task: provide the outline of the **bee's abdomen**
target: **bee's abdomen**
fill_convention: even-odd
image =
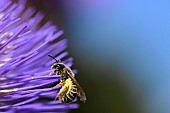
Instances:
[[[66,93],[67,94],[63,97],[62,102],[65,103],[69,103],[73,101],[77,96],[78,92],[77,94],[77,89],[76,85],[72,85],[72,87],[70,91]]]

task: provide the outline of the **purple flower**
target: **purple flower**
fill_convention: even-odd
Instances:
[[[57,39],[61,35],[63,34],[63,31],[58,29],[57,27],[50,22],[48,22],[42,26],[38,26],[44,16],[42,12],[35,13],[35,9],[31,7],[26,9],[25,8],[26,0],[19,0],[18,3],[13,3],[9,0],[0,0],[0,112],[24,113],[34,112],[38,113],[39,112],[58,112],[62,113],[66,112],[70,109],[78,108],[78,104],[74,103],[68,104],[64,104],[58,101],[59,100],[54,101],[55,97],[59,90],[59,88],[53,89],[52,86],[56,85],[59,81],[59,76],[47,76],[51,71],[51,66],[55,61],[47,56],[49,54],[57,57],[55,59],[66,59],[62,62],[69,66],[72,66],[72,58],[65,58],[68,54],[65,50],[67,45],[66,40],[62,39]],[[56,38],[58,41],[56,43]]]

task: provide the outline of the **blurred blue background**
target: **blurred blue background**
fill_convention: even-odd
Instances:
[[[31,0],[32,4],[45,12],[48,20],[50,19],[66,32],[64,36],[68,39],[68,50],[74,58],[74,68],[79,70],[77,78],[85,91],[88,99],[85,104],[80,102],[80,109],[71,111],[71,112],[92,113],[170,113],[170,57],[170,0],[99,0],[73,0],[69,1],[65,0],[43,0],[37,1]]]

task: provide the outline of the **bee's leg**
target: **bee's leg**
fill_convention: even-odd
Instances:
[[[63,86],[63,82],[61,82],[56,85],[51,88],[55,88],[61,85],[62,86]]]
[[[60,90],[58,94],[55,98],[55,100],[63,96],[63,94],[65,94],[67,92],[68,88],[65,84]]]
[[[53,70],[48,76],[54,75],[55,73]]]

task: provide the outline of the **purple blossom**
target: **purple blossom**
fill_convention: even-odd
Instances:
[[[54,101],[56,95],[59,90],[59,88],[52,89],[52,85],[56,85],[59,81],[59,76],[47,76],[51,71],[51,66],[55,61],[47,56],[49,54],[57,57],[55,59],[65,59],[63,62],[70,67],[72,64],[72,58],[65,58],[68,54],[65,50],[67,45],[65,39],[58,39],[63,33],[63,31],[59,29],[49,21],[42,26],[39,25],[44,16],[42,12],[35,13],[35,9],[31,7],[26,9],[25,8],[26,0],[19,0],[16,4],[9,0],[0,0],[0,112],[22,113],[37,112],[50,112],[50,113],[54,112],[65,113],[70,109],[74,109],[78,108],[78,104],[74,103],[68,104],[64,104],[59,101],[58,100]],[[53,43],[56,38],[58,42]]]

